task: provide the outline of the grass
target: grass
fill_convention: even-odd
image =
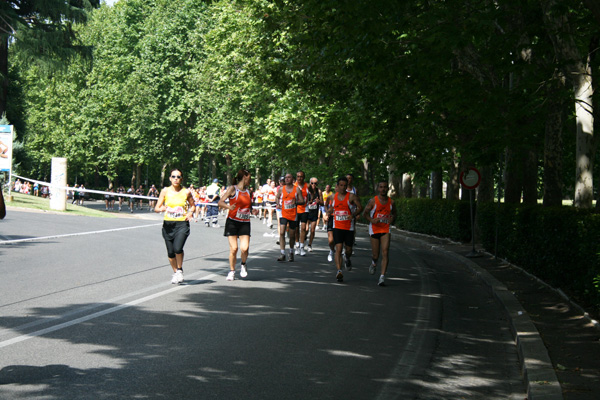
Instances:
[[[9,206],[46,211],[50,211],[63,214],[110,218],[116,218],[116,216],[102,211],[75,205],[74,205],[67,201],[67,207],[66,211],[61,211],[51,210],[49,199],[45,199],[40,197],[13,192],[12,191],[13,201],[9,201],[5,194],[6,205]]]

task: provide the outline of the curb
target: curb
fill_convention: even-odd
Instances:
[[[433,245],[422,240],[408,237],[399,232],[398,236],[405,241],[414,243],[452,258],[466,266],[488,289],[503,307],[510,322],[511,331],[516,344],[524,381],[527,387],[527,400],[564,400],[562,390],[546,348],[535,326],[515,296],[507,289],[505,285],[480,266],[467,258],[445,249],[439,245]]]

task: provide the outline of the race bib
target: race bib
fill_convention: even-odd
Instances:
[[[335,211],[334,215],[336,221],[346,221],[351,220],[351,216],[349,212],[347,211]]]
[[[381,213],[377,213],[375,217],[380,220],[380,223],[390,224],[390,215],[388,214]]]
[[[184,213],[184,208],[181,206],[180,206],[173,208],[167,207],[167,208],[166,212],[168,217],[172,219],[179,219],[183,217]]]
[[[295,204],[294,200],[285,200],[283,206],[284,204],[284,209],[286,209],[287,210],[296,208],[296,204]]]
[[[236,218],[242,220],[250,220],[250,217],[251,213],[249,208],[244,208],[246,209],[238,209],[236,214]]]
[[[314,210],[318,209],[318,205],[315,203],[311,204],[309,204],[308,209],[310,210]]]

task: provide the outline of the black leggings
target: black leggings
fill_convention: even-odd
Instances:
[[[190,233],[190,226],[188,221],[164,221],[163,223],[162,234],[167,248],[168,258],[175,258],[175,254],[183,254],[183,247]]]

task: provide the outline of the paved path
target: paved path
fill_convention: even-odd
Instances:
[[[254,219],[248,278],[226,283],[228,246],[221,230],[192,223],[192,234],[186,245],[185,285],[172,286],[158,217],[105,219],[12,211],[1,226],[0,271],[0,398],[40,399],[125,398],[199,398],[302,399],[307,398],[448,399],[522,399],[527,395],[507,313],[489,290],[464,264],[451,256],[427,249],[418,243],[394,242],[387,288],[376,286],[377,276],[368,275],[369,250],[366,234],[359,234],[353,270],[345,273],[345,283],[335,283],[333,266],[326,261],[325,234],[319,231],[314,251],[292,263],[276,263],[277,249],[273,232]]]

